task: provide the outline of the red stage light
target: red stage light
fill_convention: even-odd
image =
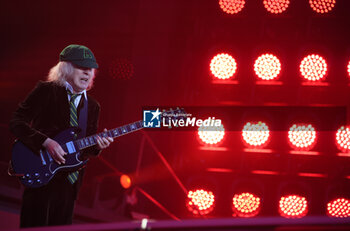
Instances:
[[[350,60],[347,66],[347,69],[349,77],[350,77]]]
[[[259,213],[260,209],[260,198],[253,194],[248,192],[244,193],[234,195],[233,200],[232,208],[233,212],[233,216],[244,217],[253,217],[257,215]]]
[[[112,62],[109,69],[109,74],[115,79],[129,79],[133,76],[134,72],[133,64],[127,59],[123,58],[121,58],[113,61]]]
[[[216,78],[221,79],[228,79],[232,77],[236,71],[237,67],[237,65],[235,59],[230,55],[225,53],[221,53],[212,58],[210,65],[210,69],[212,73]]]
[[[334,8],[336,1],[337,0],[309,0],[309,3],[311,8],[318,13],[326,13],[330,11]]]
[[[123,188],[128,189],[131,185],[131,180],[129,176],[124,174],[120,177],[120,182]]]
[[[263,3],[265,8],[270,12],[276,14],[281,13],[287,9],[289,5],[290,1],[288,0],[264,0]]]
[[[337,147],[343,152],[349,152],[350,150],[350,127],[348,126],[341,126],[337,131],[336,135],[336,139]]]
[[[302,76],[306,79],[310,81],[317,81],[322,80],[325,76],[327,72],[327,64],[324,58],[316,54],[311,54],[313,55],[309,55],[303,59],[300,65],[300,71]]]
[[[279,202],[279,212],[281,216],[288,218],[300,218],[306,215],[307,214],[307,210],[308,208],[306,199],[307,198],[296,195],[290,195],[285,197],[281,197],[280,201]]]
[[[203,189],[196,189],[198,190],[188,192],[188,198],[187,207],[189,211],[196,215],[200,214],[201,215],[205,215],[209,213],[213,210],[214,206],[215,198],[214,200],[214,195],[211,191],[207,191]]]
[[[234,14],[239,12],[243,9],[245,4],[245,0],[219,0],[219,4],[221,9],[225,12],[229,14]]]
[[[343,218],[348,217],[350,216],[350,202],[348,199],[342,198],[338,198],[334,200],[333,200],[327,204],[327,212],[328,216],[333,217]]]
[[[314,127],[310,124],[293,124],[289,129],[288,134],[289,142],[292,147],[297,150],[309,150],[315,145],[316,137],[316,132]]]
[[[256,74],[260,79],[267,80],[272,80],[276,78],[279,74],[281,70],[281,64],[278,58],[275,56],[271,54],[264,54],[259,57],[255,62],[254,66],[254,70]]]
[[[198,129],[198,135],[201,141],[207,144],[216,144],[223,140],[225,134],[225,130],[223,126],[223,124],[219,125],[221,126],[200,126]]]
[[[250,122],[246,123],[242,131],[242,135],[243,139],[248,146],[253,147],[262,147],[266,145],[270,134],[268,126],[263,122],[260,121],[256,123]]]

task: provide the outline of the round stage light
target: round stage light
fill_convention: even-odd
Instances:
[[[219,0],[219,4],[221,9],[225,12],[229,14],[235,14],[239,12],[243,9],[245,4],[245,0]]]
[[[347,66],[347,71],[350,78],[350,60]]]
[[[264,6],[270,13],[277,14],[284,12],[288,7],[290,2],[289,0],[264,0],[263,2]]]
[[[350,127],[348,126],[342,126],[337,130],[336,135],[336,142],[338,149],[342,151],[343,152],[350,152]]]
[[[309,150],[315,145],[316,141],[316,132],[314,127],[310,124],[293,124],[289,129],[288,134],[289,142],[292,147],[297,150]]]
[[[308,207],[306,198],[296,195],[288,195],[290,196],[281,197],[280,201],[279,202],[279,212],[281,216],[288,218],[300,218],[306,215],[307,213]]]
[[[327,204],[327,212],[328,216],[333,217],[343,218],[348,217],[350,216],[350,202],[348,199],[342,198],[338,198],[331,201]]]
[[[254,66],[254,70],[256,74],[260,79],[265,80],[271,80],[276,79],[279,74],[281,70],[281,64],[278,58],[275,56],[271,54],[263,54],[256,60]]]
[[[253,194],[248,192],[244,192],[246,193],[236,194],[234,195],[233,200],[232,208],[233,212],[233,216],[244,217],[252,217],[256,216],[259,212],[260,210],[260,206],[261,202],[260,198]]]
[[[312,81],[316,81],[323,80],[327,72],[327,64],[324,58],[316,54],[312,54],[307,56],[301,61],[300,68],[301,75],[307,80]]]
[[[203,126],[203,125],[198,128],[198,135],[201,141],[205,143],[206,144],[216,144],[222,141],[224,137],[225,133],[225,130],[222,123],[220,126]]]
[[[244,125],[242,132],[242,136],[244,141],[247,146],[252,147],[262,147],[266,145],[270,135],[269,129],[267,125],[263,122],[260,121],[256,123],[250,122],[249,122]]]
[[[309,0],[310,7],[315,11],[318,13],[327,13],[333,9],[336,3],[336,0]]]
[[[134,72],[134,68],[132,63],[127,59],[123,58],[119,58],[121,59],[117,59],[113,60],[110,66],[109,71],[110,76],[115,79],[122,79],[124,80],[129,79],[133,76]]]
[[[131,178],[127,175],[123,174],[120,178],[120,184],[121,184],[123,188],[127,189],[130,188],[131,184]]]
[[[221,53],[212,58],[210,65],[210,70],[211,72],[216,78],[221,79],[228,79],[232,77],[235,73],[237,68],[237,65],[235,59],[230,55],[226,53]]]
[[[205,215],[209,213],[213,210],[215,200],[214,195],[211,191],[207,191],[203,189],[198,189],[194,191],[192,191],[192,190],[188,192],[187,206],[188,210],[194,214],[195,215]]]

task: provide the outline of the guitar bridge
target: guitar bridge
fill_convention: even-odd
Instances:
[[[43,153],[41,149],[40,151],[40,155],[41,161],[43,165],[46,165],[46,162],[43,156]]]

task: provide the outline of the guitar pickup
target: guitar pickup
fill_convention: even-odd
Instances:
[[[76,151],[73,141],[69,141],[71,142],[66,143],[66,146],[69,154],[73,153],[77,152]]]

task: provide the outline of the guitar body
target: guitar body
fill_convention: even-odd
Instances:
[[[37,188],[45,185],[49,183],[49,182],[57,172],[64,171],[74,171],[80,168],[86,164],[87,160],[83,161],[79,159],[80,154],[79,149],[73,141],[76,128],[70,128],[65,130],[57,135],[54,140],[60,144],[63,149],[67,154],[65,157],[66,163],[62,165],[57,164],[52,158],[48,152],[44,149],[40,150],[40,153],[35,153],[30,149],[25,146],[22,142],[18,141],[17,140],[13,146],[12,153],[12,165],[13,169],[16,174],[21,175],[20,180],[24,186],[33,188]]]

